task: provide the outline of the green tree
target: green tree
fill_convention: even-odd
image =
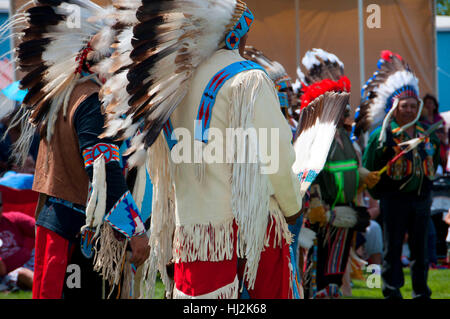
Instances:
[[[436,2],[437,14],[440,15],[450,15],[450,1],[448,0],[437,0]]]

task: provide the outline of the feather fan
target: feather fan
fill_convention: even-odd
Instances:
[[[345,108],[348,103],[350,95],[349,93],[325,92],[308,105],[308,106],[300,111],[300,115],[299,122],[294,143],[294,147],[296,155],[296,159],[293,166],[294,173],[298,175],[301,183],[301,191],[304,195],[311,184],[323,168],[327,158],[329,150],[334,139],[337,124],[343,113]]]
[[[300,112],[297,130],[294,140],[294,147],[296,154],[296,160],[293,166],[293,172],[299,176],[301,186],[301,192],[304,194],[325,165],[329,150],[334,139],[337,125],[349,101],[350,95],[350,82],[344,74],[343,63],[334,55],[319,49],[314,49],[307,52],[302,61],[306,71],[304,78],[307,86],[302,87],[301,92],[302,108]]]

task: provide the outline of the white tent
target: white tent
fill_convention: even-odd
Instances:
[[[4,11],[8,11],[10,6],[9,5],[9,0],[0,0],[0,10]]]

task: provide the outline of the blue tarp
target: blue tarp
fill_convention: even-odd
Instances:
[[[28,190],[32,189],[32,188],[34,176],[35,175],[29,174],[18,173],[13,171],[9,171],[4,174],[2,178],[0,178],[0,186],[3,186],[19,190]]]
[[[8,99],[19,102],[21,103],[25,97],[27,93],[27,90],[21,90],[19,87],[21,82],[17,81],[11,84],[2,90],[1,89],[1,93],[5,95]]]

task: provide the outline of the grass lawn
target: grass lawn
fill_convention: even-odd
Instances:
[[[0,299],[32,299],[32,295],[31,291],[16,291],[18,292],[8,293],[1,293],[0,291]],[[158,280],[156,283],[155,292],[155,298],[158,299],[163,299],[165,290],[164,286],[161,281],[162,280]]]
[[[450,269],[434,269],[429,271],[428,284],[432,292],[432,299],[450,299]],[[365,281],[357,280],[353,280],[352,297],[345,297],[348,299],[382,299],[383,296],[380,288],[368,288]],[[404,299],[412,299],[412,288],[410,272],[410,268],[403,268],[405,279],[405,285],[401,288],[401,292]]]
[[[450,269],[438,269],[436,270],[429,270],[429,276],[428,283],[432,292],[432,299],[450,299]],[[383,299],[381,289],[377,288],[368,288],[365,281],[357,280],[353,280],[352,297],[345,297],[348,299]],[[405,299],[411,299],[412,290],[410,272],[409,268],[404,268],[405,280],[405,285],[401,290],[402,294]],[[27,291],[21,291],[8,294],[0,293],[0,299],[31,299],[31,292]],[[155,292],[155,298],[162,299],[164,295],[164,287],[160,281],[158,281]]]

